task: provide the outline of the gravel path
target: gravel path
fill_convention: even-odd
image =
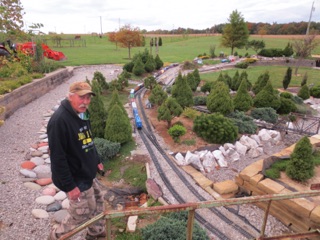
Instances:
[[[50,219],[35,219],[31,213],[32,209],[44,207],[35,203],[35,199],[41,195],[39,191],[32,190],[25,187],[22,180],[24,178],[19,172],[21,163],[25,160],[25,156],[29,151],[30,146],[39,140],[39,131],[44,124],[43,119],[43,115],[55,106],[62,99],[66,96],[70,83],[83,80],[87,78],[91,80],[95,71],[103,73],[107,80],[115,79],[122,67],[114,65],[103,65],[99,66],[90,66],[74,69],[74,76],[53,90],[29,104],[15,112],[0,128],[1,145],[0,146],[0,240],[38,240],[47,239],[50,228]]]

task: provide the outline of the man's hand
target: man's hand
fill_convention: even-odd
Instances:
[[[98,167],[98,173],[102,176],[104,176],[105,172],[104,171],[104,167],[102,163],[99,163],[97,167]]]
[[[78,200],[80,196],[80,191],[78,187],[75,187],[75,188],[67,193],[69,200]]]

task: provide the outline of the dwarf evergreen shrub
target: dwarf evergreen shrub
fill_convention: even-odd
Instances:
[[[267,108],[256,108],[251,111],[251,115],[254,119],[258,119],[271,123],[276,123],[278,119],[278,115],[274,109],[269,107]]]
[[[104,163],[106,162],[115,156],[119,153],[121,147],[120,143],[118,143],[112,142],[102,138],[95,138],[94,141],[98,154],[100,158]]]
[[[290,160],[288,164],[286,169],[286,173],[291,179],[303,182],[313,177],[314,173],[314,163],[312,153],[312,146],[308,137],[305,136],[299,140],[295,146],[294,150],[290,157]]]

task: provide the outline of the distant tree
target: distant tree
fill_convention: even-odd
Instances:
[[[131,48],[136,47],[142,46],[142,35],[141,37],[139,28],[134,28],[129,25],[124,25],[126,26],[121,27],[119,31],[117,32],[116,33],[116,41],[120,43],[121,47],[129,48],[128,49],[128,56],[130,60],[131,58]]]
[[[209,52],[210,50],[210,57],[212,58],[216,58],[217,57],[215,53],[216,47],[215,45],[211,45],[210,48]]]
[[[246,79],[243,79],[233,100],[234,105],[234,109],[240,111],[248,111],[253,105],[253,100],[247,89],[247,83]]]
[[[302,86],[307,84],[308,74],[306,71],[301,82],[301,86]]]
[[[294,53],[293,49],[292,44],[288,43],[286,47],[284,48],[283,53],[286,57],[289,57],[293,55]]]
[[[209,111],[213,113],[214,112],[218,112],[224,115],[226,115],[234,111],[234,105],[231,97],[229,93],[229,90],[226,84],[222,82],[215,82],[214,87],[211,91],[207,98],[207,100],[206,104]]]
[[[96,96],[92,97],[91,102],[89,106],[90,117],[91,125],[93,136],[98,138],[102,138],[104,137],[104,133],[106,122],[107,116],[107,112],[103,102],[101,94],[100,95],[101,90],[100,86],[97,80],[93,78],[92,83],[92,89]]]
[[[180,71],[171,90],[172,97],[175,98],[182,108],[188,107],[193,105],[193,94],[191,89],[187,82],[186,78],[182,77],[182,75]]]
[[[249,41],[247,45],[248,48],[252,48],[256,53],[257,55],[260,49],[261,50],[265,48],[265,42],[262,40],[251,40],[253,41]]]
[[[158,109],[158,115],[157,117],[159,121],[167,121],[168,127],[167,125],[168,130],[171,126],[172,119],[175,117],[180,116],[183,111],[182,107],[179,104],[176,99],[170,97],[166,99]]]
[[[115,43],[116,47],[116,51],[118,48],[118,42],[116,36],[116,32],[110,32],[108,35],[108,41],[113,42],[111,43]]]
[[[264,73],[259,76],[257,80],[254,84],[252,88],[252,91],[256,94],[257,94],[262,90],[269,80],[270,76],[268,71],[265,71]]]
[[[153,76],[150,76],[144,79],[144,87],[151,90],[157,85],[157,81],[156,80]]]
[[[119,105],[117,104],[116,104],[111,107],[111,109],[108,113],[108,117],[106,122],[106,126],[104,134],[104,138],[112,142],[117,142],[121,144],[125,143],[131,140],[132,138],[132,127],[130,123],[130,120],[127,114],[123,112],[123,111]]]
[[[275,93],[270,80],[269,80],[263,89],[255,96],[254,101],[254,106],[258,108],[265,108],[270,107],[276,110],[280,107],[281,103],[278,95],[276,94]]]
[[[282,83],[283,83],[283,88],[286,90],[288,87],[290,83],[292,76],[292,71],[291,67],[288,67]]]
[[[160,106],[168,97],[168,95],[162,88],[159,84],[156,84],[154,88],[152,90],[150,95],[148,99],[149,99],[150,103],[155,105]]]
[[[226,24],[223,30],[222,39],[222,43],[221,41],[222,46],[231,48],[231,55],[233,55],[234,48],[241,48],[245,46],[249,37],[249,34],[246,22],[245,21],[241,14],[241,13],[236,10],[230,14],[229,19],[228,18],[229,23]]]
[[[0,32],[5,33],[7,38],[9,38],[14,35],[18,35],[23,33],[22,31],[23,25],[24,27],[23,20],[24,11],[23,13],[23,7],[20,0],[1,0],[0,3]]]
[[[312,145],[308,137],[304,136],[299,140],[295,146],[293,153],[290,155],[290,159],[288,164],[286,168],[286,174],[292,179],[303,182],[309,179],[314,176],[314,163],[312,155]]]
[[[162,66],[163,68],[163,64],[164,64],[162,60],[160,58],[158,54],[157,54],[155,58],[156,70],[159,70]]]
[[[312,50],[316,48],[319,43],[316,40],[315,42],[316,35],[308,35],[303,39],[295,39],[292,44],[292,46],[298,58],[295,69],[295,73],[293,74],[297,75],[298,74],[298,70],[301,64],[302,59],[306,58],[306,57],[310,56]]]

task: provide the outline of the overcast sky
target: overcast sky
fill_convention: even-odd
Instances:
[[[141,29],[152,30],[162,29],[163,30],[171,30],[180,27],[184,28],[203,29],[209,28],[217,24],[228,22],[229,15],[234,10],[238,10],[242,15],[246,21],[252,22],[279,23],[298,22],[303,21],[308,22],[309,20],[313,0],[202,0],[191,1],[183,0],[79,0],[20,0],[25,12],[24,19],[26,28],[34,23],[41,23],[45,26],[40,30],[46,33],[50,31],[60,33],[95,33],[106,32],[118,30],[120,26],[127,24]],[[315,0],[314,5],[315,9],[312,13],[312,21],[320,22],[320,0]]]

